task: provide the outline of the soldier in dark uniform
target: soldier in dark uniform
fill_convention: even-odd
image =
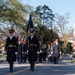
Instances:
[[[19,35],[18,40],[18,64],[21,64],[22,62],[22,46],[21,37]]]
[[[23,37],[22,40],[22,63],[26,63],[27,59],[27,51],[26,48],[27,50],[25,39],[25,37]]]
[[[42,48],[42,43],[43,42],[39,41],[39,63],[42,63],[42,58],[43,56],[42,51],[43,53]]]
[[[16,62],[16,56],[17,50],[16,52],[17,48],[17,39],[14,35],[14,30],[12,29],[9,30],[9,35],[6,40],[5,49],[5,50],[7,53],[7,60],[10,66],[10,72],[14,71],[13,70],[13,64],[15,60]]]
[[[35,61],[37,61],[37,52],[39,49],[39,43],[38,38],[34,35],[35,33],[34,29],[32,27],[30,30],[30,35],[27,39],[27,43],[28,49],[29,50],[28,53],[28,60],[30,64],[30,70],[34,71]]]

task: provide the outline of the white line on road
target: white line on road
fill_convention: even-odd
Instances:
[[[29,70],[29,68],[29,67],[22,70],[11,73],[5,75],[9,75],[18,74],[25,71]],[[17,63],[15,67],[17,67],[21,66],[21,67],[25,64],[19,65]],[[39,66],[39,64],[34,65],[37,66]],[[27,66],[28,65],[29,66],[29,64],[24,65]]]

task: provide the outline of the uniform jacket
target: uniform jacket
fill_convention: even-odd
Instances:
[[[6,40],[5,49],[7,52],[7,60],[8,62],[12,61],[16,61],[16,57],[15,53],[17,50],[17,39],[14,35],[11,40],[9,36],[8,36]]]
[[[18,45],[18,58],[22,58],[22,43],[21,43],[19,44]]]
[[[27,48],[26,44],[22,44],[22,57],[27,58]]]
[[[35,60],[33,61],[35,61],[37,57],[37,52],[39,49],[39,42],[37,37],[35,36],[33,36],[32,40],[30,36],[29,36],[27,40],[27,45],[29,52],[28,53],[28,57],[29,61]]]

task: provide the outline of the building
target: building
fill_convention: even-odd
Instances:
[[[71,42],[72,44],[73,50],[75,53],[75,25],[74,23],[74,28],[73,37],[69,37],[68,42]]]

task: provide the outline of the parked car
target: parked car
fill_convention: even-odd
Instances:
[[[72,57],[75,58],[75,52],[73,52]]]
[[[63,60],[72,60],[72,55],[69,54],[65,54],[61,56],[60,59]]]

